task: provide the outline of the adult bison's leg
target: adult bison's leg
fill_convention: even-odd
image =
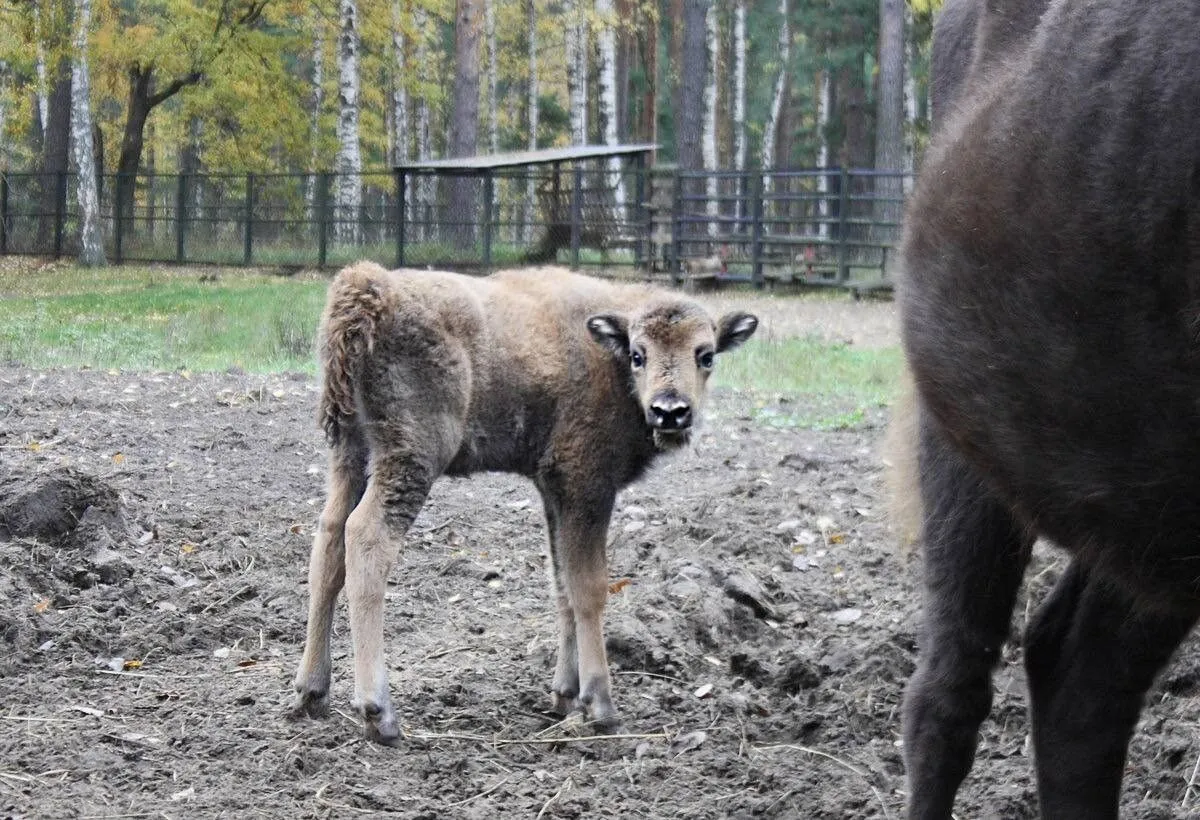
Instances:
[[[1039,793],[1043,816],[1071,820],[1116,818],[1127,747],[1139,715],[1145,693],[1159,671],[1194,624],[1197,615],[1142,612],[1125,593],[1103,579],[1094,577],[1076,561],[1071,565],[1037,613],[1027,632],[1026,655]]]
[[[355,663],[355,705],[363,719],[366,734],[371,740],[389,745],[399,741],[400,733],[390,698],[383,642],[383,615],[387,576],[399,552],[402,538],[421,508],[437,473],[419,462],[411,453],[401,450],[387,455],[372,454],[372,473],[363,498],[346,523],[346,586]]]
[[[345,526],[348,516],[361,499],[366,485],[366,445],[356,436],[352,435],[330,449],[326,501],[318,523],[309,563],[309,608],[305,646],[295,681],[297,696],[292,712],[294,716],[325,716],[328,712],[328,694],[331,676],[330,635],[337,595],[342,588],[345,576]]]
[[[985,487],[972,467],[953,448],[942,431],[919,409],[919,460],[924,518],[924,620],[918,665],[908,685],[904,705],[904,733],[910,819],[950,818],[956,791],[973,764],[979,726],[990,710],[992,695],[990,678],[1008,633],[1011,613],[1031,546],[1007,508]]]
[[[579,700],[593,724],[602,732],[618,731],[620,724],[612,700],[603,629],[603,615],[608,593],[608,574],[606,548],[607,532],[614,496],[609,494],[604,497],[578,498],[562,503],[555,542],[559,565],[559,590],[565,593],[569,613],[564,613],[560,599],[559,627],[568,632],[573,622],[574,640],[567,634],[560,635],[560,656],[555,686],[562,684],[565,691],[555,691],[559,698],[569,694],[570,674],[574,665]],[[562,655],[570,651],[573,643],[577,656],[575,662],[563,661]]]

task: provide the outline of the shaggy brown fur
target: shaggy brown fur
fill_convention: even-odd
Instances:
[[[556,270],[509,272],[482,279],[442,272],[388,271],[365,262],[343,270],[331,285],[322,324],[320,353],[324,379],[319,415],[330,444],[328,495],[311,555],[308,636],[296,680],[298,716],[326,713],[330,678],[330,631],[334,602],[343,583],[347,591],[355,660],[355,703],[364,718],[367,735],[380,743],[395,743],[400,737],[387,686],[382,619],[385,580],[404,535],[437,477],[497,469],[529,476],[542,494],[548,529],[552,584],[558,609],[559,651],[552,689],[558,712],[583,707],[602,731],[616,728],[601,622],[607,592],[606,531],[617,491],[641,475],[657,454],[685,443],[701,407],[715,354],[734,348],[752,335],[758,320],[746,313],[732,313],[715,322],[699,304],[679,294],[630,285],[620,286]]]
[[[949,818],[958,786],[971,767],[979,726],[991,707],[990,677],[1009,629],[1011,612],[1035,536],[1044,535],[1072,553],[1071,564],[1029,626],[1024,645],[1042,814],[1055,818],[1116,818],[1126,750],[1147,688],[1200,615],[1200,207],[1200,4],[1188,0],[1003,0],[976,0],[975,58],[959,98],[963,112],[941,126],[909,207],[900,298],[904,344],[916,385],[921,494],[924,505],[925,613],[921,657],[904,699],[910,818]]]

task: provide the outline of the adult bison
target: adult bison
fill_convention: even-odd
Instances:
[[[1045,536],[1073,554],[1070,565],[1029,625],[1024,643],[1041,812],[1048,818],[1116,818],[1126,750],[1149,685],[1200,616],[1200,37],[1200,4],[1192,0],[969,0],[951,1],[954,21],[975,15],[975,25],[951,25],[934,36],[971,37],[971,43],[940,44],[941,54],[969,55],[962,87],[939,90],[949,102],[908,212],[901,300],[903,341],[917,389],[919,486],[924,507],[925,617],[919,664],[906,693],[904,716],[910,818],[949,818],[958,786],[972,766],[978,730],[991,705],[990,677],[1008,632],[1014,600],[1036,536]]]
[[[435,478],[487,470],[516,472],[531,478],[542,495],[550,543],[551,577],[558,610],[559,646],[552,688],[557,712],[583,707],[602,731],[616,728],[601,622],[607,591],[606,533],[617,491],[638,477],[659,453],[684,445],[699,412],[716,354],[734,348],[752,335],[758,323],[752,314],[732,313],[715,322],[699,303],[678,294],[636,285],[617,285],[559,271],[508,272],[481,279],[441,272],[393,271],[363,262],[343,270],[331,286],[321,328],[320,354],[324,380],[319,412],[330,446],[327,498],[311,554],[308,636],[296,680],[296,715],[326,714],[331,673],[330,630],[336,596],[346,586],[355,663],[355,703],[370,739],[390,745],[401,737],[390,699],[382,642],[385,581],[406,530],[417,515]]]

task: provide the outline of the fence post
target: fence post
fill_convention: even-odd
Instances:
[[[571,217],[570,234],[571,256],[571,268],[579,268],[580,251],[581,193],[583,181],[583,173],[582,168],[577,162],[573,167],[573,184],[571,198]]]
[[[483,172],[483,223],[482,228],[483,264],[485,268],[490,268],[492,264],[492,234],[494,183],[493,172],[490,168]]]
[[[4,173],[0,173],[0,256],[8,253],[9,205],[9,189],[8,176]]]
[[[185,260],[185,225],[186,219],[185,215],[187,187],[187,175],[180,173],[177,179],[176,220],[176,262],[182,264]]]
[[[849,261],[848,232],[849,224],[848,215],[850,201],[849,197],[850,175],[844,167],[839,170],[839,182],[838,249],[838,283],[845,283],[849,278]]]
[[[681,170],[676,169],[674,173],[673,186],[672,231],[671,241],[672,253],[670,268],[673,282],[678,284],[682,281],[681,270],[682,247],[683,239],[682,235],[683,177]]]
[[[252,260],[253,228],[254,212],[254,173],[247,173],[246,178],[244,205],[244,231],[243,264],[249,266]]]
[[[63,239],[67,190],[67,176],[65,171],[57,171],[56,175],[54,239],[54,256],[56,260],[62,256]]]
[[[407,171],[395,168],[396,214],[396,268],[402,268],[405,264],[406,218],[405,210],[407,187]]]
[[[316,205],[318,225],[318,268],[325,268],[327,261],[327,250],[329,219],[329,197],[330,177],[328,172],[321,171],[317,176],[317,200]]]
[[[762,288],[764,282],[762,252],[763,224],[764,212],[764,187],[763,174],[755,174],[752,178],[750,187],[752,200],[751,205],[752,220],[751,229],[751,239],[752,281],[756,287]]]

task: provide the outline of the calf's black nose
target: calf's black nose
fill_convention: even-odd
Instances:
[[[692,425],[692,411],[689,403],[676,395],[667,395],[654,398],[651,402],[648,415],[650,423],[655,427],[662,430],[686,430]]]

